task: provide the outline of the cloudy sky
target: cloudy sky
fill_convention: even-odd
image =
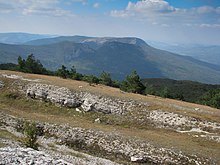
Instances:
[[[151,40],[172,43],[191,43],[212,44],[216,44],[220,45],[220,0],[0,0],[0,32],[22,32],[46,34],[69,35],[105,36],[132,36],[139,37],[145,40]]]

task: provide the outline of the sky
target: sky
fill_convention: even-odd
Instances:
[[[157,41],[176,44],[175,43],[220,45],[220,0],[0,0],[0,32],[21,32],[42,34],[63,35],[79,35],[103,37],[103,36],[118,37],[138,37],[145,40]]]

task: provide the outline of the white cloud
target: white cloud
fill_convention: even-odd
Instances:
[[[171,12],[175,11],[175,8],[169,5],[169,3],[163,0],[142,0],[144,1],[139,1],[136,3],[129,2],[127,7],[126,10],[129,11],[133,11],[142,13],[153,12],[159,12],[164,13]]]
[[[157,22],[159,26],[166,27],[170,27],[174,25],[180,26],[181,25],[192,24],[196,24],[200,25],[205,24],[212,24],[216,27],[214,24],[217,24],[217,20],[219,17],[220,11],[220,7],[215,8],[210,6],[203,6],[196,8],[192,8],[188,9],[184,8],[176,8],[172,6],[165,0],[144,0],[134,3],[129,1],[127,7],[123,10],[115,10],[111,11],[110,15],[113,17],[118,17],[136,20],[138,20],[141,22],[147,22],[152,24],[153,22]],[[213,18],[207,19],[207,14],[212,14]],[[168,26],[162,26],[164,25],[170,25]]]
[[[210,6],[202,6],[197,8],[197,12],[200,14],[205,14],[215,12],[215,8],[214,8]]]
[[[162,27],[170,27],[170,25],[166,24],[161,24]]]
[[[2,5],[7,6],[8,6],[12,9],[9,10],[8,8],[8,13],[10,12],[14,12],[19,15],[19,14],[26,15],[33,15],[35,14],[43,16],[73,16],[73,15],[70,11],[59,8],[58,5],[59,4],[61,0],[10,0],[6,1],[0,0],[0,5],[2,2]],[[3,8],[7,9],[6,7]]]
[[[220,28],[220,24],[200,24],[202,25],[198,25],[203,28],[203,27],[206,28]]]
[[[154,14],[163,14],[175,12],[176,10],[174,7],[169,5],[169,3],[163,0],[142,0],[144,1],[139,1],[135,3],[129,2],[125,10],[121,10],[119,11],[115,10],[111,11],[111,15],[115,17],[135,16],[140,16],[144,17],[146,16],[148,17],[153,15]]]
[[[99,8],[100,6],[100,4],[98,3],[94,3],[93,6],[95,8]]]
[[[111,11],[111,16],[116,17],[122,17],[127,18],[125,17],[135,16],[135,14],[133,13],[121,10],[121,11],[120,11],[115,10]]]
[[[64,16],[75,16],[69,11],[63,10],[58,8],[54,9],[56,8],[51,8],[41,7],[31,6],[29,7],[24,9],[22,13],[24,15],[36,15],[51,16],[59,16],[57,17]]]
[[[55,34],[64,35],[76,35],[99,36],[116,36],[114,37],[132,36],[139,37],[148,40],[156,40],[164,42],[174,42],[219,44],[220,24],[220,7],[214,8],[207,7],[209,6],[189,9],[181,8],[176,8],[172,6],[165,0],[144,0],[134,3],[134,0],[126,5],[123,10],[117,10],[111,11],[111,17],[105,14],[101,15],[95,14],[95,15],[81,11],[76,16],[72,17],[74,12],[72,7],[74,3],[78,3],[83,9],[91,9],[96,2],[100,2],[103,6],[105,3],[97,0],[92,1],[86,0],[0,0],[0,20],[1,24],[0,29],[1,32],[17,31],[35,33]],[[106,1],[111,1],[116,3],[123,0],[103,0]],[[65,8],[62,7],[66,5],[72,11],[69,11]],[[88,6],[83,8],[80,4]]]
[[[73,3],[78,2],[84,4],[82,5],[87,5],[88,3],[88,1],[86,0],[71,0]]]
[[[14,9],[14,7],[12,5],[8,4],[7,4],[0,2],[0,13],[9,13],[13,11]]]

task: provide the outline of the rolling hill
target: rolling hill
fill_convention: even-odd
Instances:
[[[181,55],[188,56],[192,57],[199,60],[220,66],[220,46],[218,45],[207,45],[189,44],[169,44],[157,42],[149,41],[147,42],[154,47],[164,50],[176,53]]]
[[[60,37],[36,40],[25,43],[25,45],[18,45],[0,44],[0,63],[12,62],[16,62],[18,56],[20,55],[24,57],[32,53],[38,59],[48,68],[53,70],[58,68],[63,64],[69,67],[73,65],[76,67],[78,72],[97,75],[104,71],[109,72],[113,78],[121,80],[133,70],[136,70],[142,78],[166,78],[181,80],[190,80],[199,81],[205,83],[220,84],[220,69],[217,65],[213,65],[208,63],[196,60],[190,57],[182,56],[172,53],[154,48],[145,43],[143,40],[136,38],[113,38],[107,37],[101,38],[77,36],[69,37]]]
[[[36,34],[22,33],[16,32],[18,33],[0,33],[0,43],[15,44],[22,44],[29,41],[34,40],[45,38],[52,37],[51,35],[44,35]]]

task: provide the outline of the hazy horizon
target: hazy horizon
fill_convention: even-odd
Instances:
[[[101,37],[137,37],[147,41],[147,40],[156,41],[167,43],[175,43],[215,45],[219,45],[220,41],[220,2],[217,0],[184,0],[180,1],[168,0],[143,0],[141,1],[135,0],[67,0],[8,0],[8,1],[0,0],[0,19],[1,23],[0,30],[1,33],[14,32],[20,32],[36,34],[43,34],[65,36],[71,36],[75,35]]]

